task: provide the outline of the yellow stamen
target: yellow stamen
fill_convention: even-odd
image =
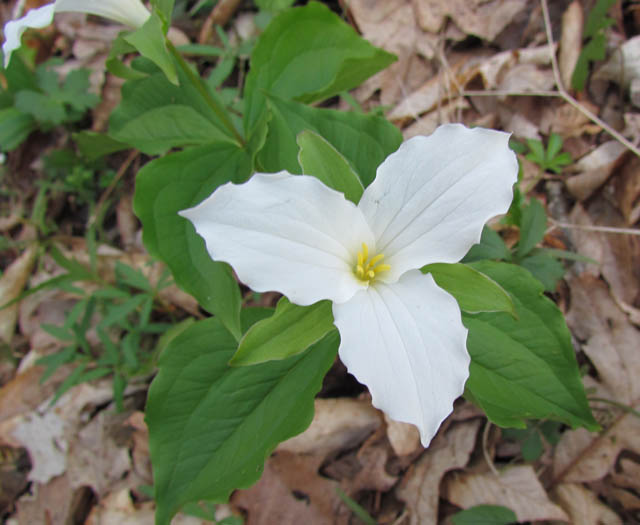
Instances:
[[[382,272],[389,271],[391,267],[389,264],[381,264],[381,262],[384,258],[384,253],[377,254],[370,259],[369,258],[369,250],[366,243],[362,243],[362,248],[357,255],[357,262],[354,269],[354,273],[359,280],[369,283],[373,280]]]

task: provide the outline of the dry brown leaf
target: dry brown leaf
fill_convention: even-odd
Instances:
[[[385,492],[389,491],[398,480],[398,478],[389,474],[386,470],[386,466],[389,455],[389,449],[387,444],[378,442],[371,444],[367,442],[358,452],[356,457],[359,464],[359,468],[352,479],[347,479],[343,480],[343,486],[346,493],[354,495],[363,490]]]
[[[571,430],[564,433],[554,452],[553,465],[554,482],[586,482],[599,480],[611,472],[621,451],[628,450],[640,454],[640,419],[629,412],[618,416],[617,420],[605,431],[601,433],[591,433],[583,429]]]
[[[37,252],[37,246],[33,245],[28,248],[6,268],[0,280],[0,305],[3,305],[16,298],[21,294],[28,279],[34,264]],[[18,305],[15,304],[0,311],[0,340],[8,344],[10,343],[15,331],[16,322],[18,317]]]
[[[73,505],[74,501],[72,488],[66,475],[62,475],[53,479],[45,485],[33,484],[31,493],[23,495],[16,503],[16,511],[13,518],[18,525],[42,524],[47,525],[65,525],[72,523]]]
[[[571,170],[580,173],[566,180],[567,187],[574,197],[581,201],[585,200],[591,196],[596,189],[606,182],[622,160],[624,155],[627,151],[626,147],[617,141],[613,140],[602,144],[590,153],[583,157],[572,166]]]
[[[155,507],[153,502],[146,502],[139,505],[134,505],[129,490],[123,489],[109,494],[96,505],[92,509],[84,524],[87,525],[154,525],[155,521]],[[190,516],[186,516],[182,514],[178,514],[171,520],[172,525],[203,525],[210,524],[211,522]]]
[[[461,120],[459,117],[462,111],[469,108],[471,106],[465,98],[460,97],[445,105],[434,110],[420,118],[415,122],[403,130],[403,136],[405,140],[418,135],[429,135],[434,132],[438,126],[445,123],[458,122]]]
[[[595,79],[606,79],[617,83],[625,87],[629,87],[633,79],[640,78],[640,35],[629,39],[621,46],[612,53],[610,58],[601,68],[597,70],[593,77]]]
[[[531,521],[550,520],[569,521],[568,517],[562,509],[550,500],[530,464],[505,468],[498,477],[491,471],[483,473],[464,473],[454,474],[445,481],[445,497],[451,502],[464,509],[481,504],[501,505],[513,509],[519,521]]]
[[[24,447],[28,451],[33,466],[29,475],[29,479],[43,484],[66,471],[69,442],[75,435],[82,420],[85,407],[100,405],[112,399],[112,386],[110,381],[102,381],[92,385],[85,383],[75,386],[64,394],[53,407],[47,401],[35,410],[17,415],[0,423],[0,441],[14,447]]]
[[[127,420],[127,424],[131,426],[134,430],[132,437],[133,443],[133,448],[131,455],[134,473],[146,484],[152,484],[152,471],[148,439],[148,429],[144,419],[144,413],[140,411],[135,411]]]
[[[386,425],[386,431],[389,442],[393,450],[397,456],[405,456],[416,452],[421,446],[419,431],[415,425],[407,423],[395,421],[384,414]]]
[[[597,370],[600,383],[612,393],[616,401],[628,404],[633,403],[640,398],[640,351],[640,332],[629,321],[626,314],[620,310],[613,300],[605,283],[596,277],[586,273],[568,280],[571,293],[571,307],[566,316],[567,322],[573,333],[579,340],[584,341],[582,348]]]
[[[595,494],[581,485],[567,483],[559,485],[554,492],[559,503],[569,515],[571,523],[583,525],[598,525],[602,524],[611,525],[621,525],[622,521],[616,513],[600,502]]]
[[[464,33],[471,34],[490,41],[494,39],[527,5],[527,0],[414,0],[414,5],[417,12],[421,27],[426,31],[437,32],[442,28],[445,18],[449,16]]]
[[[115,420],[113,411],[103,410],[81,429],[70,439],[67,460],[67,474],[73,489],[85,486],[91,487],[99,500],[120,481],[124,478],[126,473],[131,470],[131,460],[128,449],[117,445],[114,439]]]
[[[596,125],[592,124],[590,119],[582,112],[570,104],[563,104],[559,106],[555,104],[550,104],[544,109],[540,123],[540,129],[544,134],[548,135],[553,132],[557,133],[565,138],[574,137],[578,137],[583,134],[589,134],[593,135],[600,132],[600,128]],[[588,109],[595,113],[598,113],[598,106],[582,100],[581,104]]]
[[[465,467],[475,446],[476,435],[481,422],[480,419],[453,424],[447,432],[438,434],[430,446],[417,462],[410,467],[395,493],[400,500],[405,502],[410,513],[410,525],[427,525],[437,523],[440,480],[447,471]]]
[[[634,304],[640,291],[640,283],[637,276],[638,269],[640,265],[640,237],[632,235],[605,233],[577,228],[569,230],[573,244],[578,252],[596,261],[600,265],[586,264],[586,271],[595,275],[601,273],[609,285],[614,296],[629,304]],[[599,199],[591,202],[587,211],[580,203],[575,205],[569,216],[570,223],[580,226],[592,226],[625,227],[625,222],[621,215],[604,199]]]
[[[315,411],[314,418],[309,428],[302,433],[282,443],[277,447],[278,451],[325,456],[330,453],[353,447],[362,441],[382,424],[382,417],[380,412],[374,408],[368,400],[359,400],[348,398],[333,398],[327,399],[319,398],[314,401]]]
[[[59,368],[46,383],[40,385],[40,379],[45,369],[40,366],[34,366],[20,372],[7,383],[0,388],[0,424],[18,415],[32,411],[53,395],[54,392],[71,371],[68,364]]]
[[[584,22],[583,10],[580,1],[574,0],[567,8],[562,16],[562,31],[559,48],[558,67],[559,65],[561,79],[564,87],[570,88],[571,84],[571,78],[581,52],[582,44],[582,33]]]
[[[536,65],[531,63],[519,63],[508,69],[496,88],[501,91],[517,93],[522,93],[532,91],[548,91],[552,89],[555,83],[552,71],[548,69],[542,69]]]
[[[370,79],[358,90],[356,97],[363,103],[377,88],[381,90],[380,104],[385,105],[392,105],[425,82],[433,73],[432,69],[423,61],[419,55],[427,59],[434,58],[438,37],[425,33],[418,27],[411,1],[389,2],[385,0],[350,0],[349,5],[350,11],[363,36],[375,45],[397,55],[399,60]]]
[[[441,71],[407,96],[389,113],[388,118],[395,121],[402,121],[408,119],[416,119],[421,115],[434,109],[440,104],[444,105],[449,100],[456,97],[463,86],[473,77],[475,73],[469,66],[474,57],[471,53],[465,55],[453,56],[449,58],[450,68]]]
[[[636,156],[632,156],[622,167],[615,180],[615,195],[617,199],[620,210],[622,213],[628,226],[635,224],[640,218],[640,159]]]
[[[280,525],[324,525],[328,523],[346,523],[346,521],[339,522],[339,515],[346,519],[350,513],[345,510],[337,493],[338,482],[327,479],[319,475],[317,471],[322,461],[318,456],[298,455],[283,451],[276,453],[267,460],[261,479],[250,489],[236,491],[231,500],[233,504],[246,510],[248,514],[245,525],[271,525],[276,523]]]

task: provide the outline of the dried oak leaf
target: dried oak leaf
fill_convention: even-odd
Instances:
[[[270,525],[276,523],[280,525],[324,525],[328,523],[348,523],[349,511],[345,509],[336,491],[339,483],[320,476],[318,472],[322,459],[317,456],[299,455],[284,451],[273,454],[267,461],[261,479],[250,489],[236,491],[231,500],[232,504],[247,511],[246,525]]]
[[[570,518],[571,523],[583,525],[598,525],[602,524],[611,525],[622,525],[622,521],[618,515],[609,508],[600,502],[595,494],[580,484],[565,483],[558,486],[555,490],[555,495],[558,502],[562,508],[566,511]]]
[[[430,446],[421,457],[408,471],[395,491],[397,498],[406,503],[410,514],[410,525],[428,525],[437,523],[439,494],[439,488],[442,477],[447,471],[464,467],[467,463],[475,445],[477,431],[480,425],[479,419],[454,424],[447,432],[438,434]]]
[[[531,465],[522,465],[507,468],[501,472],[499,476],[490,471],[483,473],[462,473],[454,474],[445,480],[445,497],[454,504],[465,509],[477,505],[485,504],[505,506],[513,510],[517,516],[518,521],[531,521],[550,520],[569,521],[567,514],[557,505],[551,501],[539,481]]]

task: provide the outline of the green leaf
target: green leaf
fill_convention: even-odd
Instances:
[[[498,233],[485,225],[482,232],[480,243],[473,245],[463,259],[465,263],[486,259],[507,260],[511,260],[511,255],[506,245]]]
[[[600,31],[615,23],[614,20],[606,16],[606,14],[613,5],[615,4],[616,0],[598,0],[590,11],[586,21],[583,36],[587,38],[595,36]]]
[[[76,144],[81,155],[87,158],[88,161],[91,162],[106,155],[129,148],[128,144],[118,141],[106,134],[95,132],[88,130],[83,131],[72,134],[73,139]]]
[[[172,57],[167,48],[163,26],[163,22],[157,13],[153,13],[141,27],[127,34],[122,36],[125,41],[137,49],[142,56],[150,60],[157,65],[171,83],[177,86],[179,82],[177,71]]]
[[[515,513],[510,509],[502,506],[492,505],[478,505],[457,513],[451,516],[451,520],[454,525],[507,525],[513,523],[517,523],[518,519]]]
[[[325,99],[344,91],[358,86],[365,80],[395,61],[395,56],[373,46],[357,34],[354,30],[327,7],[317,2],[311,2],[306,6],[287,10],[274,18],[256,44],[251,57],[250,70],[246,80],[244,126],[246,135],[250,134],[266,109],[265,92],[276,95],[284,99],[294,99],[308,103]]]
[[[164,25],[168,27],[171,23],[175,0],[151,0],[152,5],[160,16],[162,20]]]
[[[291,6],[296,0],[255,0],[255,3],[260,9],[274,12],[283,10]]]
[[[197,204],[212,193],[218,186],[229,181],[242,182],[251,174],[251,159],[247,153],[231,143],[219,143],[208,146],[190,149],[155,160],[145,165],[137,175],[134,208],[143,225],[143,240],[150,253],[165,262],[171,270],[177,285],[194,296],[203,308],[220,317],[225,326],[237,337],[241,336],[239,316],[241,301],[240,292],[230,269],[226,264],[213,261],[206,250],[204,242],[189,221],[179,216],[178,212]]]
[[[15,95],[15,107],[23,113],[30,115],[36,120],[42,124],[59,125],[64,122],[67,115],[63,104],[59,101],[49,96],[35,91],[27,90],[22,90]]]
[[[555,291],[559,280],[564,276],[565,269],[561,262],[552,256],[540,250],[534,250],[531,254],[520,261],[519,264],[531,272],[535,278],[539,280],[543,285],[545,290],[551,292]]]
[[[472,266],[492,278],[510,293],[516,307],[517,320],[505,313],[463,314],[463,322],[469,330],[467,346],[471,356],[470,376],[466,386],[471,396],[485,412],[490,420],[499,426],[524,428],[526,419],[550,419],[561,421],[574,427],[583,426],[591,431],[600,428],[593,418],[588,405],[571,341],[571,336],[561,313],[554,303],[544,296],[541,284],[526,270],[511,264],[482,261]]]
[[[32,116],[24,113],[14,107],[10,107],[5,109],[0,110],[0,151],[6,152],[15,149],[28,137],[30,133],[36,129],[36,123]]]
[[[546,228],[547,218],[545,209],[537,199],[532,198],[527,206],[523,210],[520,228],[520,240],[518,246],[517,253],[518,257],[522,258],[526,255],[543,239]]]
[[[461,263],[452,264],[436,263],[421,268],[422,273],[431,273],[437,285],[445,290],[456,298],[462,310],[470,313],[487,312],[504,312],[516,315],[514,304],[509,294],[497,283],[489,277],[472,267]]]
[[[359,176],[365,188],[375,177],[376,169],[389,154],[397,150],[402,141],[402,136],[396,127],[383,118],[369,115],[362,115],[327,109],[314,108],[300,103],[286,101],[270,95],[269,101],[272,117],[268,124],[268,131],[265,144],[258,154],[257,162],[266,172],[274,172],[285,169],[292,173],[301,173],[302,170],[298,162],[299,147],[296,141],[299,132],[310,130],[320,135],[341,153]]]
[[[135,119],[128,122],[117,131],[111,134],[118,141],[133,145],[142,151],[150,155],[161,154],[175,147],[191,146],[208,144],[215,140],[221,140],[226,138],[213,123],[204,117],[191,107],[184,105],[175,104],[151,109]]]
[[[282,359],[299,354],[321,339],[334,328],[331,301],[320,301],[310,306],[304,307],[290,303],[286,297],[282,297],[279,301],[274,314],[270,317],[254,324],[241,339],[237,351],[229,362],[230,366],[239,366],[252,365],[269,361]]]
[[[151,455],[154,468],[155,492],[157,504],[156,521],[157,525],[168,525],[173,515],[186,503],[201,500],[225,502],[233,489],[249,487],[260,477],[265,460],[278,443],[303,431],[311,422],[313,415],[313,399],[320,388],[323,376],[334,361],[338,344],[337,333],[331,334],[304,353],[297,356],[247,367],[232,368],[227,365],[235,350],[235,339],[213,318],[193,324],[173,340],[160,358],[159,371],[150,388],[146,411]]]
[[[300,149],[298,160],[304,174],[315,176],[328,186],[344,194],[347,199],[357,204],[364,190],[362,183],[345,158],[328,142],[317,133],[307,130],[298,134],[297,143]]]
[[[125,83],[122,89],[122,103],[111,113],[109,133],[114,139],[124,142],[150,155],[161,154],[173,147],[179,147],[191,144],[200,144],[234,140],[228,133],[227,129],[204,99],[200,93],[183,74],[179,68],[181,86],[177,87],[170,83],[162,73],[156,73],[143,79],[131,80]],[[215,99],[217,95],[210,94]]]

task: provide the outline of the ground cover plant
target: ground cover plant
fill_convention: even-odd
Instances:
[[[637,302],[637,149],[633,110],[622,133],[600,118],[598,105],[573,97],[591,77],[594,101],[608,100],[612,62],[596,69],[613,23],[613,2],[567,3],[551,13],[545,0],[532,15],[525,1],[464,4],[464,17],[443,3],[425,12],[424,3],[407,1],[392,13],[385,2],[228,2],[59,0],[30,8],[4,26],[0,147],[6,154],[6,254],[22,253],[6,267],[1,281],[8,378],[0,393],[0,436],[18,463],[4,507],[23,521],[50,513],[57,493],[73,494],[51,520],[107,523],[125,517],[162,524],[198,518],[223,523],[349,522],[382,523],[577,520],[583,511],[606,521],[634,515],[635,463]],[[61,71],[71,58],[50,58],[54,23],[65,19],[77,36],[87,22],[79,13],[92,15],[88,23],[108,29],[99,49],[102,99],[85,64]],[[10,172],[30,165],[43,173],[26,198]],[[43,386],[36,399],[14,407],[11,401],[29,381]],[[619,208],[604,214],[598,190],[610,183]],[[635,100],[633,80],[618,93],[628,105]],[[38,485],[43,491],[31,505],[21,495]],[[561,27],[563,40],[556,60],[553,24]],[[525,22],[538,31],[513,44]],[[196,43],[178,28],[201,29]],[[236,10],[234,31],[223,29]],[[504,50],[488,56],[488,42]],[[631,10],[619,23],[633,23]]]

